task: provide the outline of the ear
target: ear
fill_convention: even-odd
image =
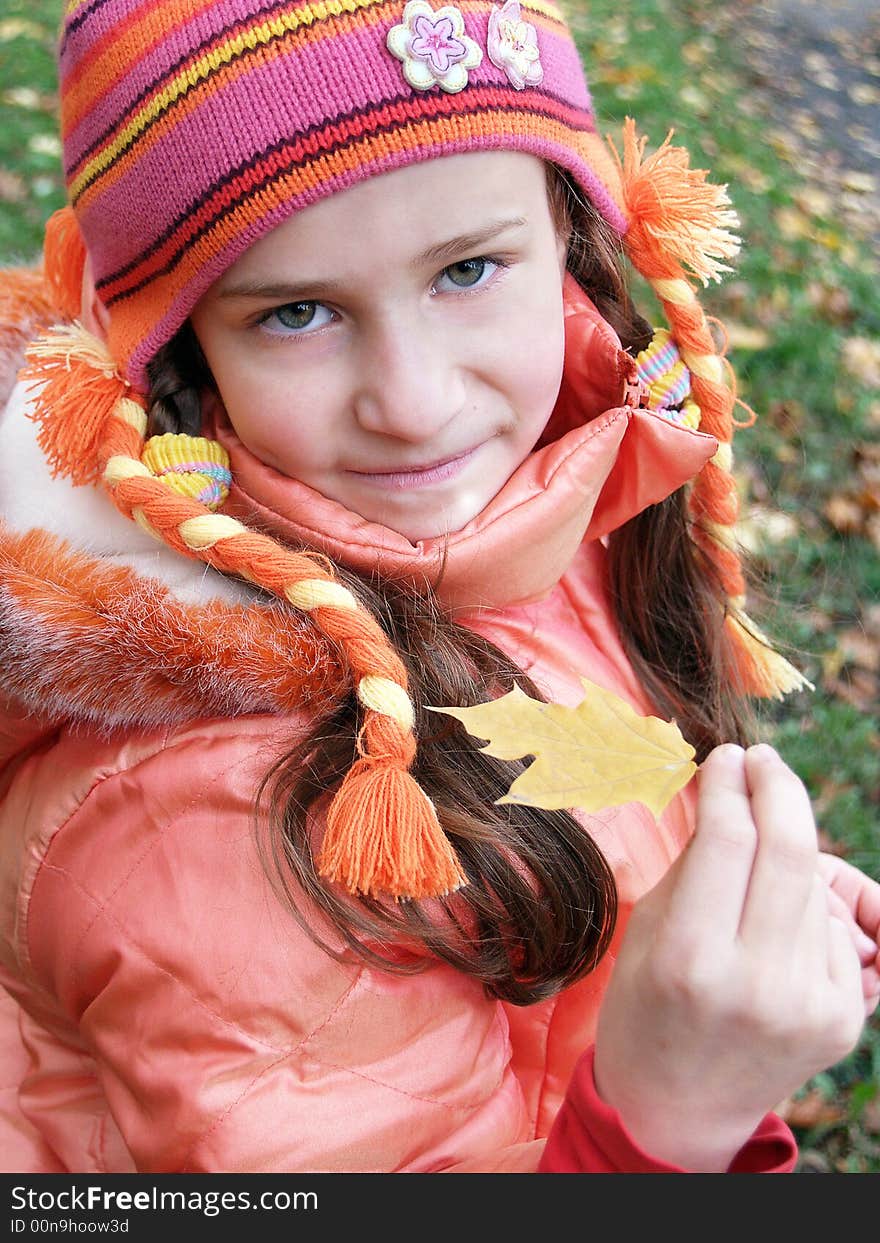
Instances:
[[[567,275],[567,261],[569,245],[569,236],[557,233],[557,255],[560,273],[560,279],[564,282]]]
[[[201,435],[211,438],[216,433],[216,429],[221,426],[232,427],[222,400],[217,392],[211,387],[205,387],[200,392]]]
[[[107,341],[109,329],[109,312],[97,294],[93,278],[91,261],[87,254],[83,270],[80,319],[86,330],[103,341]]]

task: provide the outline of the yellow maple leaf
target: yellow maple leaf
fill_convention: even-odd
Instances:
[[[626,701],[584,678],[585,697],[575,708],[533,700],[518,687],[494,701],[465,708],[430,708],[458,719],[472,737],[489,740],[482,750],[497,759],[512,760],[533,754],[535,761],[513,782],[507,794],[496,802],[524,804],[549,809],[580,809],[591,812],[633,801],[642,802],[657,817],[677,792],[686,785],[696,771],[693,747],[685,741],[676,725],[656,717],[639,715]]]

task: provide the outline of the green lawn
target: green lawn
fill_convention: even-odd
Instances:
[[[764,732],[807,783],[829,846],[880,880],[880,731],[878,727],[878,657],[880,641],[880,307],[877,254],[867,238],[841,227],[837,199],[822,190],[821,168],[803,154],[795,130],[778,132],[770,127],[750,84],[746,45],[738,36],[734,7],[702,2],[677,4],[664,0],[575,0],[570,9],[599,114],[615,138],[624,115],[634,116],[654,148],[674,125],[675,139],[690,149],[694,166],[712,169],[713,179],[726,184],[742,223],[744,246],[733,276],[706,291],[703,305],[728,326],[741,397],[759,414],[755,425],[733,441],[744,511],[743,529],[768,603],[761,614],[768,631],[791,647],[791,657],[817,687],[765,711]],[[801,1143],[804,1168],[833,1172],[880,1172],[880,1020],[873,1018],[855,1055],[806,1087],[791,1115]]]
[[[743,532],[769,601],[761,616],[767,629],[785,644],[817,689],[768,707],[762,729],[807,782],[829,845],[879,879],[880,739],[878,732],[880,625],[880,310],[877,257],[869,241],[842,224],[839,198],[824,191],[814,165],[804,158],[795,133],[771,129],[754,94],[732,6],[646,0],[574,0],[571,12],[600,116],[616,138],[623,115],[634,115],[653,148],[673,125],[696,166],[712,168],[714,180],[728,183],[746,243],[735,274],[704,295],[707,309],[727,324],[742,397],[759,415],[754,427],[737,435],[735,450],[744,508]],[[26,262],[38,253],[42,221],[63,199],[58,166],[52,45],[62,0],[0,0],[0,263]],[[880,1172],[880,1021],[873,1019],[856,1054],[829,1074],[818,1077],[793,1103],[805,1168],[842,1172]],[[866,193],[856,178],[852,194]]]

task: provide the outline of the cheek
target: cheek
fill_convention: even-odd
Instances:
[[[521,421],[531,426],[538,423],[538,432],[552,412],[560,389],[563,371],[565,348],[564,323],[560,305],[557,313],[544,320],[536,332],[533,319],[530,334],[525,328],[507,351],[503,367],[507,391]]]
[[[254,451],[281,448],[298,434],[298,429],[308,426],[309,412],[315,409],[316,399],[304,377],[298,374],[295,384],[290,377],[290,368],[282,366],[279,358],[272,356],[255,356],[253,351],[239,354],[231,349],[218,352],[216,364],[211,367],[215,381],[229,420],[239,437]]]

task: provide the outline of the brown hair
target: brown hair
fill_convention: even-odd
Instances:
[[[394,902],[351,896],[321,880],[314,862],[311,834],[316,813],[354,761],[359,718],[353,693],[269,771],[257,794],[265,813],[260,838],[266,868],[292,913],[321,947],[338,958],[353,955],[378,967],[401,972],[417,971],[438,957],[480,980],[490,996],[526,1005],[550,995],[589,972],[608,948],[616,916],[616,889],[610,868],[583,825],[570,814],[496,803],[526,764],[489,758],[454,721],[425,711],[422,704],[467,706],[496,697],[517,685],[534,698],[543,698],[531,680],[497,647],[453,621],[430,591],[358,575],[337,565],[334,573],[379,621],[404,662],[416,715],[418,751],[412,774],[432,800],[469,883],[443,900]],[[745,739],[747,714],[732,691],[722,632],[726,598],[712,566],[694,544],[683,490],[615,531],[609,541],[609,583],[623,642],[659,712],[675,719],[701,759],[716,742]],[[644,348],[652,336],[650,325],[636,313],[625,284],[617,239],[564,173],[548,165],[548,193],[557,227],[568,239],[568,267],[631,352]],[[199,391],[213,382],[193,331],[187,324],[151,364],[150,433],[199,431]]]

